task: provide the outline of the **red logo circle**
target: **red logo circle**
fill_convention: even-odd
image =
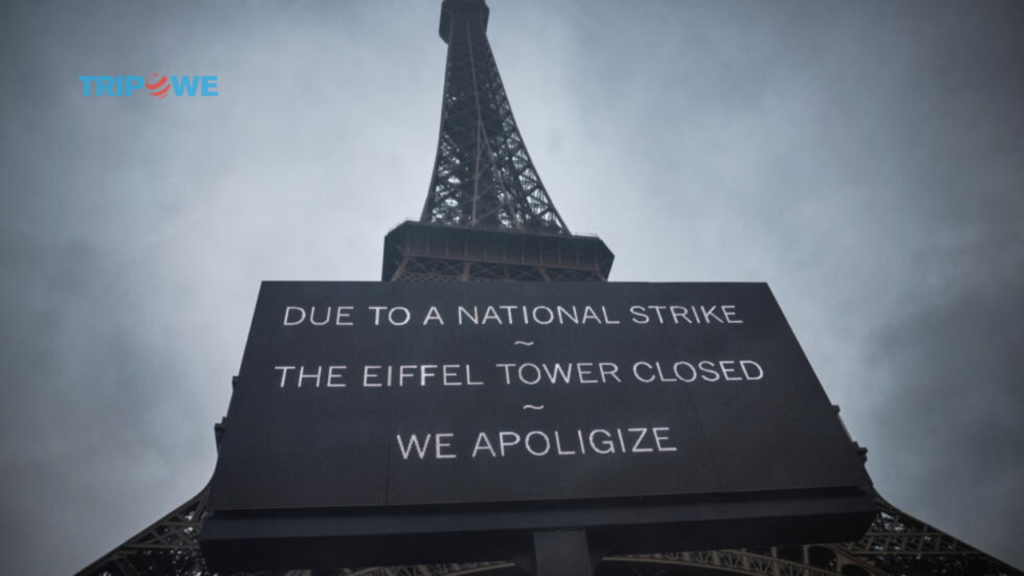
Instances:
[[[150,78],[146,80],[145,85],[150,94],[160,99],[164,98],[168,94],[171,84],[166,76],[160,76],[155,72]]]

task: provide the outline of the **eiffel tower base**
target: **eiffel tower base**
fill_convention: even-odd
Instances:
[[[855,542],[724,550],[687,551],[633,556],[606,556],[598,563],[591,560],[596,576],[670,576],[727,574],[753,576],[1024,576],[1022,572],[902,512],[876,494],[879,512],[865,536]],[[198,545],[199,528],[206,513],[206,488],[169,514],[79,572],[79,576],[216,576],[206,566]],[[256,576],[520,576],[527,572],[520,565],[530,566],[528,559],[518,559],[520,563],[507,562],[381,567],[320,571],[302,570],[238,573]]]

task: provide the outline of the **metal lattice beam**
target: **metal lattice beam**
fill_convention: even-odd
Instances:
[[[430,224],[567,234],[568,229],[551,200],[530,157],[516,123],[486,33],[488,10],[483,0],[446,0],[443,5],[441,33],[448,46],[448,51],[438,147],[433,174],[420,222]]]
[[[634,556],[609,556],[600,564],[597,573],[601,576],[666,576],[702,573],[737,574],[752,576],[900,576],[923,575],[963,576],[1024,576],[1021,572],[934,528],[900,511],[878,496],[879,514],[866,535],[856,542],[737,550],[692,551]],[[201,519],[205,513],[207,489],[80,572],[77,576],[215,576],[205,568],[197,541]],[[506,576],[522,573],[512,564],[505,563],[428,565],[318,571],[260,572],[251,576],[467,576],[471,575]]]

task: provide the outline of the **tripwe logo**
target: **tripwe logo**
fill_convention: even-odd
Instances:
[[[133,92],[145,90],[152,96],[162,99],[169,95],[184,96],[218,96],[217,87],[218,76],[168,76],[155,73],[145,80],[142,76],[79,76],[78,80],[82,83],[84,96],[132,96]]]

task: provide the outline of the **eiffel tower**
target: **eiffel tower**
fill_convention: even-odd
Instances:
[[[528,153],[516,123],[486,35],[489,12],[484,0],[443,0],[439,33],[448,50],[438,150],[427,197],[419,222],[404,222],[385,237],[382,281],[422,282],[429,281],[607,281],[614,255],[597,237],[572,235],[547,192]],[[605,557],[595,572],[601,576],[715,574],[782,576],[893,576],[935,574],[950,576],[1004,576],[1024,574],[945,533],[906,514],[876,494],[879,514],[860,541],[749,549],[682,551],[648,555]],[[78,573],[83,576],[210,575],[197,545],[200,526],[206,512],[208,489],[203,488],[196,496]],[[405,576],[510,575],[523,573],[510,562],[463,564],[257,573],[286,576]],[[224,424],[217,424],[214,435],[219,438]]]

